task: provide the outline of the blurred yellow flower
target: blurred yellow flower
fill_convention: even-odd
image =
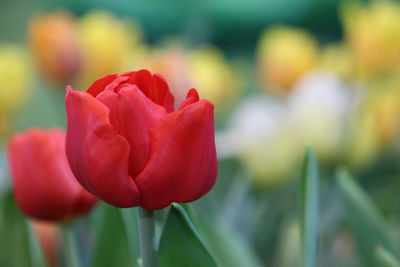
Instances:
[[[92,11],[84,15],[79,23],[79,36],[81,43],[84,56],[84,69],[80,81],[81,88],[84,89],[88,87],[92,81],[103,75],[110,73],[118,73],[125,72],[131,69],[133,65],[136,65],[135,59],[135,55],[142,52],[143,48],[141,31],[138,26],[131,21],[122,20],[107,12],[98,10]]]
[[[261,36],[257,50],[257,55],[258,73],[265,88],[274,88],[290,90],[291,86],[295,83],[298,78],[314,67],[317,62],[318,56],[318,48],[316,40],[307,32],[303,30],[295,28],[280,26],[275,26],[266,30]]]
[[[0,136],[6,134],[9,128],[9,117],[12,112],[21,107],[27,97],[29,86],[29,79],[30,75],[29,68],[29,61],[26,52],[23,48],[9,44],[0,44]]]
[[[232,69],[224,57],[220,50],[219,51],[216,47],[209,46],[194,50],[190,54],[190,61],[191,69],[189,73],[190,74],[194,85],[198,90],[202,97],[211,101],[216,104],[218,108],[222,103],[226,106],[232,103],[234,99],[236,99],[238,91],[238,79],[234,80],[234,75]]]
[[[352,55],[347,47],[341,44],[332,44],[325,46],[322,50],[320,58],[320,63],[319,67],[324,70],[331,72],[337,75],[344,80],[349,80],[354,78],[354,59]]]
[[[370,83],[371,90],[365,92],[362,101],[358,107],[354,118],[352,118],[350,132],[348,137],[349,147],[348,155],[350,161],[354,167],[363,167],[372,161],[380,152],[386,148],[391,147],[398,138],[400,127],[400,90],[398,87],[398,77],[391,78],[386,78],[376,83]]]
[[[343,8],[342,16],[347,42],[355,58],[358,75],[363,78],[369,78],[374,75],[385,73],[392,70],[394,66],[398,65],[400,58],[400,4],[389,1],[374,1],[368,5],[364,6],[364,4],[353,2],[347,3]]]
[[[32,18],[29,24],[28,35],[31,50],[39,66],[46,77],[53,81],[63,85],[74,80],[81,70],[82,64],[82,54],[80,50],[79,43],[77,36],[74,18],[68,13],[62,12],[45,15],[38,15]]]
[[[29,87],[28,83],[30,75],[29,68],[29,61],[26,52],[23,48],[17,46],[5,44],[0,45],[0,113],[7,114],[14,111],[16,109],[21,106],[26,98]]]
[[[398,135],[399,126],[400,118],[400,93],[397,91],[393,91],[391,92],[386,92],[378,96],[373,99],[370,108],[375,118],[376,124],[375,128],[377,132],[378,137],[382,145],[385,145],[393,142],[393,141]]]
[[[350,130],[347,136],[347,142],[348,146],[345,154],[350,167],[358,169],[364,167],[369,164],[374,160],[378,153],[380,148],[379,141],[377,136],[375,119],[373,113],[367,110],[362,111],[353,118],[352,119],[350,125]]]
[[[182,46],[174,44],[162,50],[154,51],[151,57],[145,64],[148,64],[148,67],[165,76],[171,86],[171,90],[175,98],[176,104],[178,107],[185,97],[187,92],[190,88],[197,88],[201,98],[207,99],[211,101],[215,104],[217,111],[222,107],[226,107],[233,103],[237,97],[239,87],[238,80],[235,76],[231,67],[220,50],[215,47],[209,46],[199,48],[192,50],[185,50]]]

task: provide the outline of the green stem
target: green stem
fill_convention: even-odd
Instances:
[[[31,262],[31,266],[34,267],[42,267],[46,266],[46,265],[42,249],[41,248],[38,240],[36,236],[33,231],[32,226],[31,224],[27,222],[26,224],[27,226],[28,234],[29,250]]]
[[[143,267],[157,267],[158,265],[157,254],[156,249],[155,230],[155,226],[154,211],[148,210],[138,207],[137,209],[139,233],[140,248]]]
[[[118,210],[120,210],[122,219],[125,229],[127,235],[127,239],[132,261],[132,266],[136,266],[138,257],[138,248],[137,243],[138,239],[137,232],[137,223],[136,216],[133,216],[133,209],[129,208],[126,209],[122,208]],[[135,228],[132,227],[134,224]]]
[[[62,241],[65,264],[66,267],[80,267],[76,246],[76,240],[71,225],[64,224],[62,228]]]

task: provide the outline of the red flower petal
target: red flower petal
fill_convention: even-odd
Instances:
[[[105,91],[96,97],[110,109],[110,121],[116,131],[126,139],[130,145],[129,164],[129,173],[131,177],[136,177],[144,168],[148,160],[150,153],[150,140],[149,129],[162,117],[167,113],[163,107],[156,104],[149,99],[138,89],[136,85],[125,84],[120,89],[118,94],[111,91]]]
[[[112,82],[117,76],[117,74],[109,74],[104,76],[103,76],[98,79],[95,81],[93,83],[87,90],[87,93],[91,94],[94,98],[95,97],[104,90],[106,86]]]
[[[79,215],[84,213],[91,209],[97,200],[96,198],[81,187],[76,180],[68,164],[64,148],[65,146],[65,138],[64,134],[61,130],[57,129],[46,131],[38,129],[31,129],[29,131],[16,135],[10,140],[8,148],[9,162],[13,180],[13,187],[17,202],[19,206],[28,216],[41,220],[58,221]],[[76,204],[78,201],[84,206],[78,208]]]
[[[210,102],[202,100],[182,110],[169,114],[164,117],[150,130],[151,136],[151,152],[149,161],[144,170],[135,180],[141,193],[141,206],[147,209],[157,209],[165,207],[174,202],[183,202],[194,201],[209,191],[215,182],[217,174],[217,165],[214,135],[214,127],[213,106]]]
[[[105,87],[104,91],[112,91],[117,92],[120,85],[124,84],[129,78],[130,77],[122,76],[118,76],[120,77],[115,78],[112,82]]]
[[[157,74],[152,75],[148,70],[142,69],[144,70],[129,72],[122,75],[131,77],[128,81],[128,83],[134,84],[149,98],[155,103],[164,107],[168,113],[174,110],[173,105],[174,107],[174,98],[170,91],[167,83],[161,75]]]
[[[75,91],[69,86],[66,97],[67,121],[66,153],[71,167],[78,181],[89,191],[103,200],[113,205],[120,207],[126,207],[135,206],[139,204],[140,195],[136,185],[132,178],[128,175],[129,144],[122,136],[118,135],[110,123],[108,118],[109,112],[106,106],[98,100],[94,98],[89,94],[84,92]]]
[[[179,108],[179,110],[181,110],[187,106],[191,104],[195,103],[199,101],[199,97],[198,93],[196,89],[192,88],[187,93],[186,99],[182,102]]]

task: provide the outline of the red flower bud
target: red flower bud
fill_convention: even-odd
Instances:
[[[68,86],[66,96],[67,124],[66,153],[72,169],[79,182],[89,191],[104,201],[119,207],[141,206],[147,209],[159,209],[167,206],[174,202],[187,202],[196,200],[208,192],[214,184],[217,176],[217,165],[214,135],[214,125],[213,104],[205,100],[200,100],[196,90],[192,88],[178,110],[174,111],[174,99],[164,78],[157,74],[152,75],[148,70],[140,70],[119,75],[111,74],[96,80],[86,92],[76,91]]]
[[[13,187],[17,203],[21,209],[26,215],[39,220],[56,221],[65,220],[86,213],[93,207],[97,200],[94,196],[81,187],[75,178],[69,166],[65,152],[65,134],[59,129],[44,130],[38,129],[31,129],[23,133],[19,133],[13,136],[8,145],[8,152],[9,164],[12,177]]]

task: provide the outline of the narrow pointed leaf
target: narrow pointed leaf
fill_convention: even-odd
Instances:
[[[375,257],[377,266],[384,267],[400,267],[400,261],[390,252],[381,246],[378,246],[375,250]]]
[[[169,211],[161,237],[159,247],[159,262],[161,267],[191,266],[192,267],[215,267],[217,266],[215,262],[191,221],[190,220],[184,208],[178,204],[173,204]]]
[[[312,267],[316,266],[316,261],[317,241],[319,225],[319,209],[318,205],[319,197],[319,186],[318,165],[314,151],[310,148],[308,148],[304,162],[303,167],[300,185],[300,215],[301,237],[301,243],[302,267]]]
[[[199,221],[199,230],[202,235],[212,254],[219,266],[240,267],[244,266],[249,267],[260,267],[262,265],[255,252],[247,242],[240,237],[233,229],[229,229],[205,219]]]
[[[390,229],[381,213],[373,202],[363,189],[356,183],[346,170],[340,169],[337,173],[339,187],[344,197],[346,209],[346,218],[350,227],[356,238],[361,257],[364,262],[365,266],[374,266],[374,251],[377,246],[381,245],[386,248],[391,252],[395,252],[396,250],[395,246],[390,234]]]

